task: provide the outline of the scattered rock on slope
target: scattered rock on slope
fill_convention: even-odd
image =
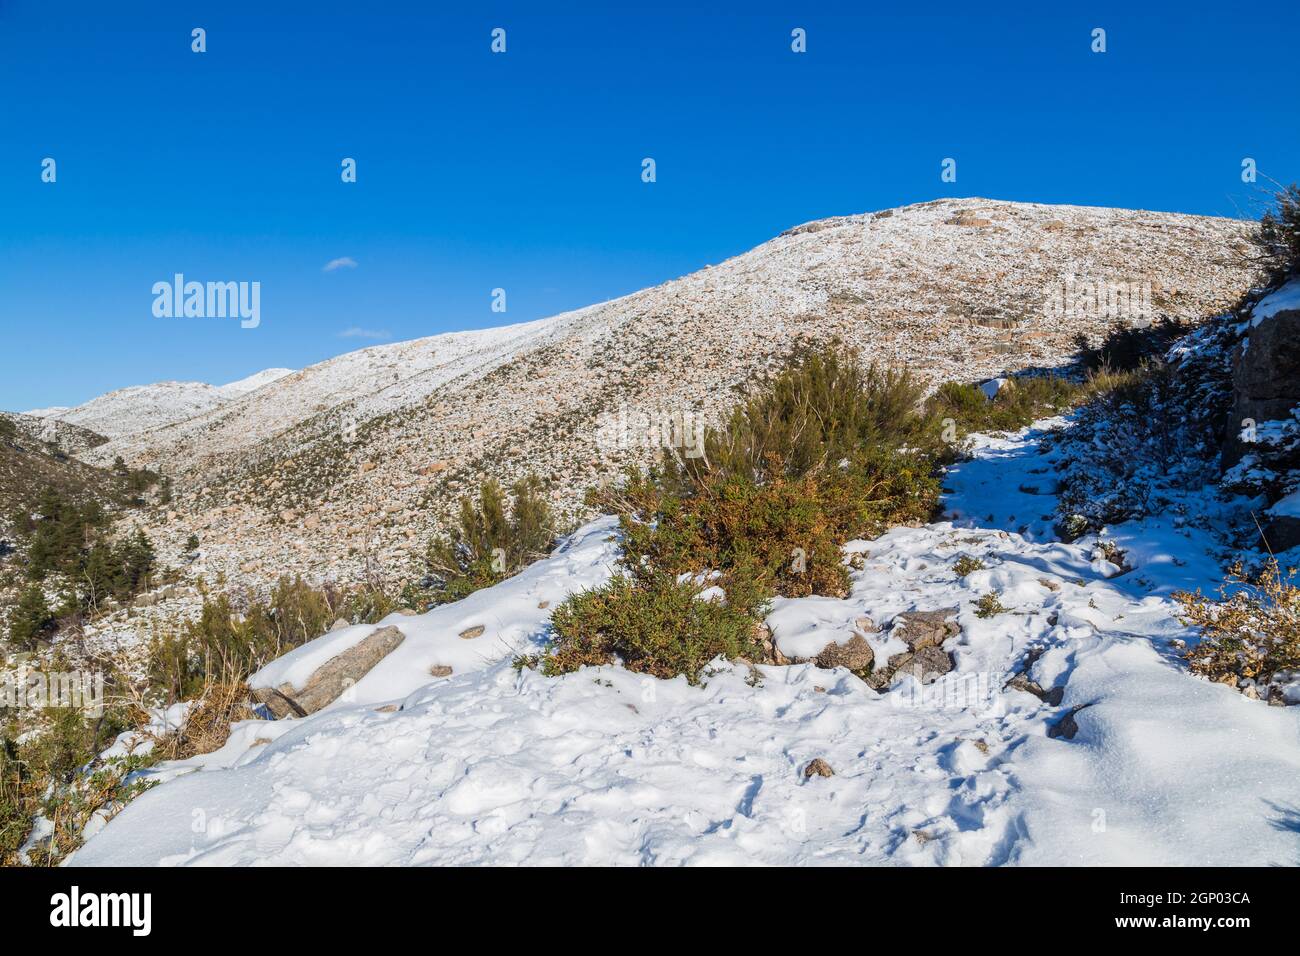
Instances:
[[[316,712],[338,698],[402,643],[405,635],[397,628],[390,625],[375,630],[359,643],[341,652],[313,672],[300,690],[287,683],[275,688],[254,688],[251,693],[256,701],[266,706],[277,719],[292,716],[305,716]]]

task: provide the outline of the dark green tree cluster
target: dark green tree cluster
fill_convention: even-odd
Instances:
[[[122,602],[148,589],[156,562],[156,557],[152,544],[143,531],[137,528],[134,533],[112,544],[97,540],[87,552],[77,578],[78,595],[83,608],[93,610],[108,597]]]
[[[77,503],[63,496],[57,489],[47,488],[41,495],[35,513],[22,513],[15,522],[19,535],[27,537],[27,575],[34,580],[42,580],[51,572],[74,574],[78,571],[92,539],[107,523],[107,516],[98,502]]]
[[[118,481],[120,498],[128,506],[138,508],[146,504],[145,493],[151,488],[161,483],[162,487],[162,504],[171,500],[171,481],[159,473],[147,468],[134,469],[129,467],[121,456],[116,456],[110,471]]]
[[[126,600],[148,588],[156,563],[155,548],[140,528],[115,542],[105,540],[108,518],[98,502],[76,503],[51,488],[43,493],[35,513],[20,515],[16,525],[27,544],[26,574],[34,582],[44,581],[52,572],[65,576],[77,593],[75,601],[81,610],[95,610],[105,599]]]

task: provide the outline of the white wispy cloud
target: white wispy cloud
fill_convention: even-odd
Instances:
[[[392,338],[392,333],[387,330],[381,330],[369,329],[353,326],[338,333],[338,337],[345,338],[355,338],[375,340],[387,340]]]
[[[353,258],[347,256],[333,259],[326,264],[321,271],[326,272],[330,272],[345,268],[356,268],[358,264]]]

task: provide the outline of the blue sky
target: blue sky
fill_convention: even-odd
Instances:
[[[1287,51],[1300,35],[1300,4],[1095,3],[913,4],[907,13],[876,12],[867,4],[780,3],[643,5],[215,2],[60,3],[0,0],[0,409],[76,403],[113,388],[164,379],[232,380],[268,366],[300,367],[381,340],[342,334],[365,329],[393,340],[538,318],[659,283],[746,250],[801,221],[951,196],[1122,206],[1221,215],[1256,213],[1260,189],[1240,181],[1243,156],[1283,183],[1299,178],[1298,59]],[[261,325],[241,330],[238,320],[155,318],[151,286],[179,272],[197,280],[261,282]],[[1107,29],[1107,53],[1090,52],[1092,28]],[[357,183],[340,182],[342,158],[357,159]],[[807,54],[790,51],[792,28],[807,30]],[[940,181],[942,158],[957,159],[957,183]],[[492,28],[506,29],[507,53],[490,52]],[[506,289],[508,313],[491,311],[491,289]],[[57,160],[57,183],[40,182],[43,158]],[[207,30],[207,53],[191,52],[192,28]],[[642,158],[656,159],[657,183],[641,182]],[[340,257],[357,264],[325,272]]]

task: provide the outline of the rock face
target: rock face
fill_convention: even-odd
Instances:
[[[1234,414],[1237,422],[1248,418],[1258,422],[1288,418],[1293,407],[1300,403],[1300,309],[1288,309],[1272,314],[1250,329],[1247,348],[1237,356],[1233,371],[1233,384],[1235,395]]]
[[[286,683],[276,688],[257,688],[252,691],[253,699],[266,706],[277,719],[292,716],[306,716],[321,709],[338,698],[402,643],[404,635],[397,627],[387,626],[375,630],[359,643],[340,653],[313,672],[300,690]]]
[[[901,675],[910,673],[924,684],[929,684],[953,670],[953,663],[948,653],[936,646],[928,646],[914,653],[901,655],[891,660],[890,681]]]
[[[1223,456],[1225,465],[1234,465],[1249,453],[1255,455],[1266,468],[1282,471],[1294,466],[1295,451],[1288,452],[1272,445],[1242,441],[1241,433],[1248,423],[1254,423],[1254,431],[1258,433],[1270,423],[1290,421],[1293,427],[1300,404],[1300,280],[1294,280],[1255,306],[1244,346],[1235,356],[1232,374],[1234,402],[1226,431],[1227,437]],[[1293,514],[1272,514],[1264,517],[1263,532],[1270,548],[1276,553],[1300,546],[1300,516]]]

